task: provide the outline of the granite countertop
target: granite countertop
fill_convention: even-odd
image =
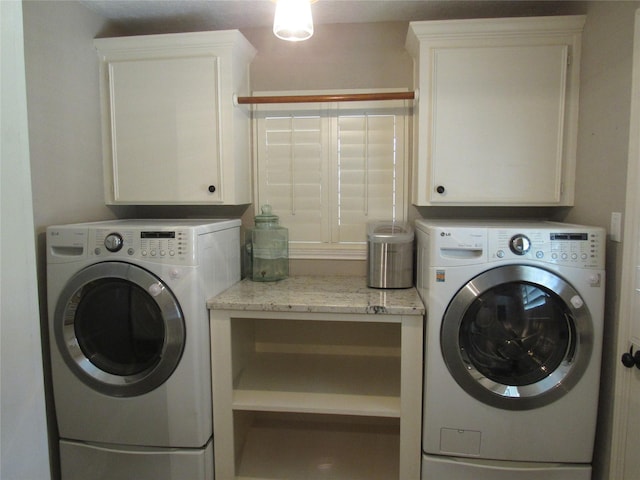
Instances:
[[[376,314],[414,315],[424,315],[425,311],[424,306],[415,288],[399,289],[378,289],[366,287],[366,277],[352,276],[297,276],[274,282],[254,282],[248,279],[244,279],[207,302],[207,308],[220,310],[271,311]]]

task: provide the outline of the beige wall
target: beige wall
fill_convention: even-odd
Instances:
[[[37,237],[37,263],[41,328],[43,344],[48,425],[53,478],[57,478],[58,472],[57,436],[50,384],[45,269],[44,231],[48,225],[54,224],[114,218],[117,212],[105,207],[103,198],[97,56],[91,41],[105,25],[104,21],[76,2],[64,1],[49,2],[28,0],[23,2],[26,85],[34,226]]]
[[[569,222],[591,224],[609,228],[611,212],[624,212],[628,150],[634,13],[640,6],[640,2],[589,2],[583,38],[577,170],[575,207],[569,210],[564,220]],[[619,305],[620,282],[622,266],[622,244],[608,240],[607,245],[607,278],[603,356],[603,370],[601,388],[599,421],[594,460],[594,480],[606,480],[609,462],[612,415],[614,368],[620,368],[619,353],[615,351]]]
[[[30,175],[23,37],[23,19],[21,1],[0,2],[0,80],[2,100],[0,104],[0,127],[2,140],[0,166],[0,229],[2,233],[0,256],[1,295],[0,304],[0,411],[0,478],[7,480],[22,479],[48,480],[50,476],[48,443],[45,414],[45,400],[40,339],[40,326],[37,299],[37,286]]]
[[[407,26],[406,22],[387,22],[389,23],[358,24],[316,25],[313,37],[305,42],[284,42],[275,37],[270,28],[244,29],[243,33],[259,51],[251,64],[251,82],[253,91],[355,89],[378,88],[411,88],[413,63],[411,58],[404,48]]]
[[[116,214],[105,206],[102,182],[101,126],[99,113],[98,64],[93,39],[104,27],[106,22],[75,1],[24,1],[25,52],[33,195],[35,226],[40,233],[46,225],[113,218]]]

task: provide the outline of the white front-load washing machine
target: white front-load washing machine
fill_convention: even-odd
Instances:
[[[213,480],[211,361],[207,300],[240,280],[240,220],[116,220],[105,222],[52,226],[47,229],[47,286],[52,377],[56,416],[59,433],[62,480],[111,479],[162,480],[181,479]]]
[[[437,221],[417,220],[416,224],[417,250],[417,288],[426,306],[422,480],[587,480],[591,478],[591,463],[596,425],[603,325],[604,289],[605,231],[600,228],[549,222],[465,221]]]

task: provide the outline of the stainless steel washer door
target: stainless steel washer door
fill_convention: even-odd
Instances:
[[[456,382],[470,395],[482,402],[498,408],[513,410],[533,409],[548,404],[561,397],[574,386],[586,370],[593,346],[593,327],[590,313],[576,290],[558,275],[534,266],[510,265],[489,270],[472,279],[457,292],[445,312],[441,329],[441,348],[446,365]]]
[[[154,389],[166,381],[176,368],[182,355],[185,339],[184,319],[178,302],[168,287],[159,279],[145,269],[123,262],[104,262],[87,267],[72,277],[63,290],[56,306],[53,327],[57,346],[67,365],[80,380],[95,390],[107,395],[120,397],[141,395]]]

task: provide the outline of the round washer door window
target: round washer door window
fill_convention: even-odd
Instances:
[[[164,283],[148,271],[131,264],[120,262],[106,262],[90,266],[74,275],[61,293],[55,313],[54,326],[56,343],[67,365],[79,379],[92,388],[102,393],[113,396],[132,396],[141,395],[156,388],[167,380],[179,363],[184,346],[185,330],[182,312],[174,295]]]
[[[499,408],[515,410],[536,408],[551,403],[571,389],[584,373],[591,355],[593,340],[593,328],[590,315],[581,298],[572,286],[555,274],[537,267],[513,265],[487,271],[467,283],[453,298],[444,315],[441,332],[441,346],[446,365],[457,383],[468,393],[478,400]]]

